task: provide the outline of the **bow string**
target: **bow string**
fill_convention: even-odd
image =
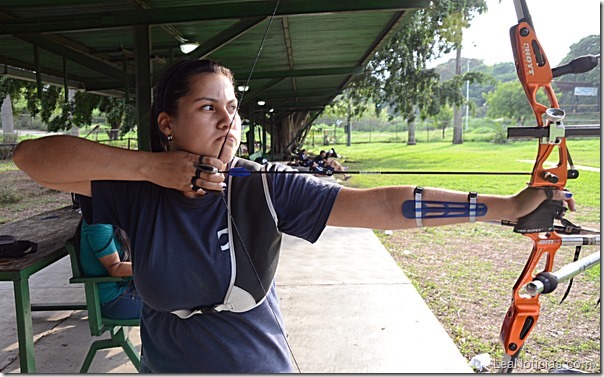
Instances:
[[[268,295],[268,291],[271,287],[265,287],[254,264],[250,253],[247,248],[239,230],[223,193],[219,192],[227,213],[228,221],[233,225],[234,234],[238,237],[240,241],[248,261],[262,290],[264,295]],[[281,0],[277,0],[275,6],[271,15],[257,51],[248,76],[245,85],[248,88],[265,42],[279,6]],[[271,311],[274,320],[277,325],[284,340],[287,346],[293,362],[298,372],[302,372],[300,368],[284,330],[279,320],[276,312],[269,300],[266,300]],[[217,158],[220,158],[224,150],[230,132],[236,119],[246,91],[242,91],[232,118],[225,133],[225,138],[217,155]],[[215,167],[209,167],[213,172],[226,173],[222,171],[215,171]]]

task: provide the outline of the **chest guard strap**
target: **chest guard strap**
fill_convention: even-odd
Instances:
[[[278,229],[278,219],[271,200],[271,188],[266,174],[252,174],[246,177],[234,176],[228,176],[227,202],[230,213],[228,228],[232,270],[230,287],[222,304],[215,307],[216,311],[227,310],[237,312],[247,311],[261,304],[269,291],[277,269],[282,236]],[[235,158],[231,166],[242,167],[251,170],[277,170],[274,164],[261,165],[251,161]]]
[[[271,188],[266,174],[252,174],[248,176],[235,176],[229,175],[227,189],[227,206],[230,214],[228,221],[228,231],[231,268],[231,280],[226,294],[223,303],[211,307],[197,308],[190,310],[178,310],[171,312],[184,320],[194,315],[211,313],[223,311],[246,312],[260,305],[265,299],[269,291],[277,269],[282,236],[278,229],[278,219],[271,200]],[[274,164],[261,165],[251,161],[235,158],[230,167],[243,167],[250,170],[281,170]]]

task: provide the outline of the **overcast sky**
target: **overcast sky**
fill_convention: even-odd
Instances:
[[[600,34],[601,26],[600,20],[601,12],[601,2],[594,0],[526,0],[533,22],[536,35],[549,60],[552,67],[556,67],[569,51],[570,46],[586,36],[594,34]],[[512,0],[493,0],[486,0],[488,7],[488,11],[474,18],[469,29],[465,29],[462,56],[483,60],[485,64],[491,65],[500,62],[513,62],[509,33],[509,29],[518,22]],[[438,60],[434,63],[438,64],[456,57],[454,52]]]

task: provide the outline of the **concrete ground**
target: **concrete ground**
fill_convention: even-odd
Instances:
[[[317,243],[312,245],[304,241],[290,237],[284,239],[281,261],[277,276],[277,282],[288,340],[300,372],[308,373],[473,373],[471,369],[450,338],[409,281],[372,232],[365,229],[328,227]],[[33,312],[37,373],[77,373],[92,341],[88,328],[85,311]],[[84,302],[83,288],[79,285],[71,285],[67,282],[72,275],[67,257],[35,275],[30,279],[32,302]],[[19,366],[12,282],[0,282],[0,373],[20,372]],[[135,369],[121,349],[99,350],[90,369],[90,373],[135,373]],[[130,330],[130,339],[140,352],[140,339],[138,327]]]

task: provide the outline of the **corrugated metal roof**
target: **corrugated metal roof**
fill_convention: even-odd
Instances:
[[[127,84],[134,98],[136,41],[133,30],[136,25],[149,25],[151,65],[155,76],[172,60],[182,58],[179,46],[183,39],[199,42],[201,46],[191,55],[215,59],[231,68],[240,82],[246,80],[276,5],[275,1],[229,0],[116,0],[102,1],[80,0],[2,0],[0,4],[0,47],[0,73],[33,77],[9,67],[16,67],[30,71],[41,70],[45,80],[61,84],[63,74],[80,89],[116,94],[124,91]],[[276,113],[285,114],[296,110],[320,109],[330,102],[369,58],[380,44],[400,23],[409,10],[428,5],[428,0],[280,0],[251,81],[247,102],[262,97]],[[38,47],[39,67],[34,63],[34,46]],[[62,70],[65,58],[66,71]],[[241,114],[246,114],[245,104]]]

